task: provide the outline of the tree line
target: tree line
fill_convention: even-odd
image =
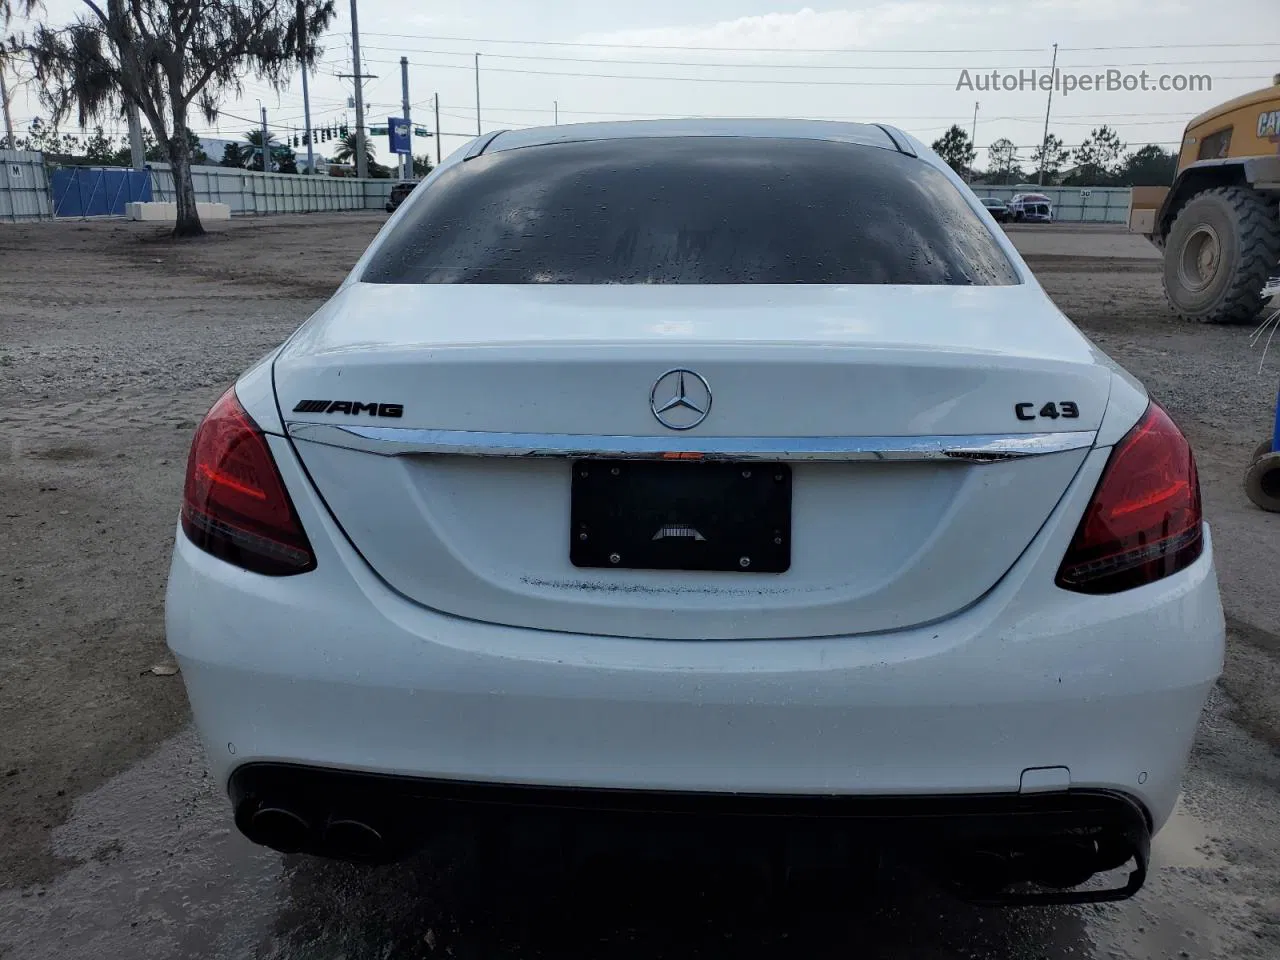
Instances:
[[[81,136],[60,132],[54,125],[39,118],[33,118],[26,135],[15,137],[15,149],[42,152],[48,165],[131,166],[131,153],[127,138],[107,135],[101,126],[96,126],[91,134]],[[168,150],[158,143],[150,130],[143,128],[144,153],[148,162],[168,162]],[[188,131],[189,147],[194,165],[210,163],[196,135]]]
[[[1114,129],[1106,125],[1094,128],[1079,146],[1069,150],[1060,138],[1052,133],[1023,160],[1018,147],[1006,138],[997,139],[988,147],[989,167],[984,172],[973,167],[977,151],[969,134],[958,125],[952,125],[931,147],[962,177],[987,184],[1010,185],[1030,182],[1066,186],[1166,186],[1173,182],[1177,164],[1177,154],[1154,144],[1147,144],[1131,152]]]
[[[34,118],[25,136],[16,137],[15,149],[42,152],[47,164],[67,166],[71,165],[129,167],[132,159],[127,138],[107,135],[102,126],[95,126],[92,133],[82,136],[64,133],[40,118]],[[225,143],[221,157],[210,157],[204,150],[200,138],[188,129],[187,134],[190,161],[193,166],[208,165],[260,171],[263,167],[260,129],[245,132],[242,140]],[[302,172],[297,154],[289,143],[280,141],[268,130],[268,147],[272,172],[296,174]],[[149,129],[142,130],[145,157],[148,162],[169,162],[169,150],[158,143]],[[334,145],[333,160],[339,163],[353,163],[356,153],[356,136],[349,132]],[[396,169],[377,163],[373,142],[366,137],[366,152],[370,177],[389,178],[395,175]],[[413,160],[414,176],[425,176],[433,168],[429,158],[420,155]]]

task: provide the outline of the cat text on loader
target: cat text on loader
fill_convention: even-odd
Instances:
[[[1170,304],[1179,316],[1210,323],[1247,323],[1256,319],[1263,305],[1263,288],[1280,269],[1280,78],[1278,74],[1273,85],[1228,101],[1190,120],[1183,138],[1175,180],[1171,187],[1134,187],[1129,216],[1130,231],[1142,233],[1164,250],[1164,287]]]

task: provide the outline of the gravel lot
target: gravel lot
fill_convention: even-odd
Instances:
[[[230,832],[227,806],[205,780],[179,677],[154,675],[151,666],[170,662],[163,641],[162,597],[187,448],[194,423],[237,373],[276,344],[327,297],[386,216],[351,214],[235,221],[200,241],[173,245],[152,227],[118,222],[0,225],[0,703],[0,957],[281,957],[554,956],[847,955],[852,951],[901,957],[1280,957],[1280,606],[1273,599],[1280,562],[1280,519],[1250,506],[1239,481],[1253,446],[1268,433],[1280,368],[1280,344],[1260,367],[1247,329],[1194,326],[1173,319],[1160,293],[1159,262],[1144,242],[1107,227],[1010,228],[1059,306],[1105,350],[1144,380],[1185,428],[1197,449],[1231,631],[1228,671],[1205,716],[1179,815],[1156,842],[1158,869],[1141,897],[1120,906],[1034,911],[983,911],[952,903],[903,875],[881,896],[824,913],[765,896],[736,877],[626,875],[569,880],[532,873],[496,877],[473,863],[413,863],[371,872],[261,851]]]

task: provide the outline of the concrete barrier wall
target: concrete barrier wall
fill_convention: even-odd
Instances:
[[[384,209],[394,181],[389,179],[364,179],[266,173],[213,166],[192,167],[197,202],[227,203],[233,216],[349,210]],[[153,194],[156,201],[174,201],[173,178],[168,164],[152,163]]]

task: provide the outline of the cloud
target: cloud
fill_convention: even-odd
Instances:
[[[801,50],[858,49],[890,44],[907,46],[926,29],[931,37],[954,27],[986,28],[997,22],[1006,27],[1016,20],[1032,21],[1046,31],[1051,23],[1116,20],[1140,10],[1181,8],[1181,0],[1032,0],[1011,5],[1007,0],[980,2],[931,2],[927,0],[900,0],[861,8],[818,11],[807,7],[794,12],[775,12],[706,24],[690,24],[585,34],[579,37],[580,42],[607,45],[726,48],[726,55],[739,55],[774,49]]]
[[[1147,0],[1139,5],[1129,0],[1033,0],[1026,9],[1027,13],[1042,17],[1058,17],[1076,21],[1106,21],[1122,19],[1140,10],[1144,16],[1168,15],[1186,11],[1188,5],[1180,0]]]
[[[856,10],[816,11],[808,7],[792,13],[776,12],[700,25],[682,25],[587,34],[579,38],[586,43],[647,46],[685,46],[731,48],[736,51],[754,51],[780,48],[801,50],[807,48],[836,49],[865,47],[880,43],[913,27],[981,9],[975,6],[905,0]]]

